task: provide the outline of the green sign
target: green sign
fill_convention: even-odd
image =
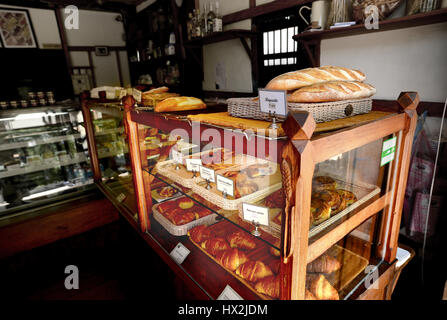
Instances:
[[[381,158],[381,162],[380,166],[383,166],[388,163],[394,160],[395,154],[397,137],[394,137],[390,139],[383,142]]]

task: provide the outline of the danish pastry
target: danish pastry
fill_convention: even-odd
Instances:
[[[330,206],[331,206],[331,215],[335,214],[341,211],[346,207],[346,203],[344,197],[343,197],[335,190],[327,189],[329,190],[324,190],[316,192],[312,195],[316,198],[320,199],[324,201]]]
[[[337,189],[337,192],[342,196],[345,201],[347,206],[352,204],[353,203],[357,201],[355,194],[350,191],[342,189]]]
[[[312,182],[312,186],[315,191],[317,191],[329,189],[334,189],[337,187],[337,183],[336,182],[333,178],[326,176],[318,176],[314,178]]]
[[[330,218],[331,213],[331,208],[329,204],[320,199],[314,198],[311,201],[311,213],[313,220],[313,225],[317,225]]]

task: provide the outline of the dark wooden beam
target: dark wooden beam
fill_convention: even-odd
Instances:
[[[96,46],[68,46],[68,51],[95,51],[95,47],[98,47],[102,45],[98,45]],[[126,51],[128,47],[124,46],[105,46],[108,47],[109,51]]]
[[[250,60],[251,61],[252,61],[252,57],[251,50],[246,40],[245,39],[245,38],[240,37],[242,38],[239,38],[248,56]]]
[[[118,50],[115,51],[117,64],[119,79],[121,88],[122,86],[123,88],[123,79],[121,67],[120,57],[119,54],[120,56],[120,51]]]
[[[98,86],[96,84],[96,80],[94,66],[92,58],[91,51],[86,52],[88,53],[89,66],[91,67],[92,77],[93,87],[94,87]]]

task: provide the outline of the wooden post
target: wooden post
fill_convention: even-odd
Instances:
[[[283,186],[286,200],[285,215],[283,223],[283,233],[281,259],[282,259],[281,270],[281,299],[293,299],[304,300],[305,294],[305,289],[309,225],[310,215],[311,186],[314,169],[314,163],[312,157],[312,145],[310,140],[316,127],[316,123],[308,112],[291,112],[283,125],[283,129],[290,140],[288,144],[284,147],[282,154],[281,170],[283,181]]]

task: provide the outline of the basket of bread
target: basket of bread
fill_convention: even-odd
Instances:
[[[287,102],[289,111],[295,111],[300,110],[310,112],[317,123],[329,121],[346,117],[370,112],[372,107],[372,101],[371,97],[376,93],[376,89],[372,86],[363,82],[366,78],[365,74],[360,71],[343,67],[331,66],[324,66],[316,68],[308,68],[279,75],[273,79],[267,84],[266,89],[273,90],[283,90],[287,91]],[[259,105],[259,98],[232,98],[227,100],[229,114],[234,117],[249,118],[261,120],[270,120],[270,116],[262,112]]]

